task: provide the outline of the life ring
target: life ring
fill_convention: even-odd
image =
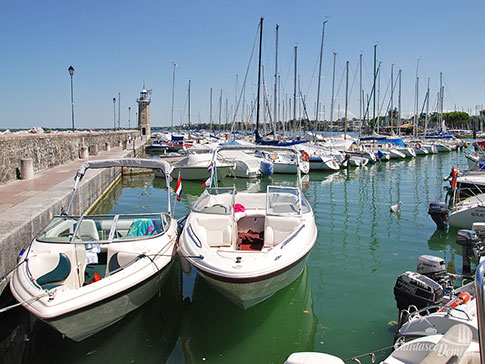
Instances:
[[[415,149],[421,149],[421,144],[420,143],[416,143],[415,145]]]
[[[305,151],[304,150],[301,154],[302,158],[302,160],[306,162],[309,161],[310,157],[309,159],[309,154]]]
[[[471,299],[471,295],[467,292],[462,292],[455,298],[449,301],[446,305],[448,307],[456,308],[457,307],[460,305],[468,303]],[[441,312],[445,310],[445,308],[442,308],[438,311]]]

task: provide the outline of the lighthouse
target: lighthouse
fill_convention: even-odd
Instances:
[[[142,137],[146,136],[150,137],[151,132],[150,123],[150,110],[149,106],[151,102],[150,94],[151,96],[151,90],[146,90],[144,86],[141,92],[140,91],[140,96],[137,100],[138,106],[138,128],[140,131]]]

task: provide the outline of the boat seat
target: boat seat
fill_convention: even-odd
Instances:
[[[267,215],[265,219],[264,236],[264,246],[269,247],[281,243],[289,237],[293,232],[297,230],[301,223],[300,219],[296,217],[280,216],[271,216]]]
[[[109,258],[107,268],[107,274],[109,274],[113,273],[118,270],[124,268],[129,264],[135,261],[138,257],[139,256],[133,253],[119,252],[114,252]]]
[[[50,289],[60,285],[64,281],[66,280],[69,275],[71,271],[71,264],[67,255],[63,253],[59,253],[58,263],[54,269],[38,278],[36,281],[38,285],[39,285],[44,289]]]
[[[232,227],[233,225],[231,216],[227,215],[215,215],[205,214],[197,217],[194,225],[192,224],[197,236],[204,242],[208,243],[212,247],[232,246]]]
[[[99,240],[99,236],[98,229],[94,220],[88,219],[83,219],[78,229],[77,233],[77,237],[84,241],[97,241]]]
[[[421,362],[421,364],[433,364],[448,363],[454,361],[458,363],[470,344],[473,336],[471,329],[467,326],[463,324],[458,324],[451,327],[426,356]]]

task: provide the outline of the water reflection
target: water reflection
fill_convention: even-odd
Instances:
[[[166,362],[171,355],[179,336],[180,322],[182,313],[181,284],[181,272],[177,259],[172,266],[170,274],[166,282],[161,288],[161,295],[155,297],[138,309],[132,312],[118,322],[103,330],[95,335],[80,342],[65,339],[55,330],[41,321],[37,321],[28,346],[24,362],[31,363],[130,363],[155,363]]]
[[[188,307],[181,336],[184,363],[216,362],[237,363],[282,363],[291,352],[313,350],[314,339],[317,321],[313,311],[313,302],[306,267],[299,278],[289,286],[279,291],[269,299],[248,310],[242,310],[234,305],[213,289],[200,277],[196,278],[192,301]]]

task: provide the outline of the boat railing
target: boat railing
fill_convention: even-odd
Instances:
[[[479,264],[476,270],[475,277],[475,290],[476,294],[477,314],[478,323],[479,339],[480,349],[485,344],[485,301],[484,303],[485,295],[485,289],[484,285],[485,273],[485,261]],[[485,354],[480,350],[480,360],[481,364],[485,364]]]

